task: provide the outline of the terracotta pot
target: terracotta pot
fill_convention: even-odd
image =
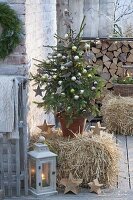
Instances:
[[[72,123],[68,126],[67,127],[67,122],[65,118],[65,116],[59,115],[61,116],[57,116],[59,117],[59,122],[60,120],[61,127],[63,134],[64,137],[70,137],[68,136],[73,137],[75,137],[75,134],[79,134],[78,133],[82,134],[84,130],[86,122],[86,119],[82,117],[81,117],[74,119]]]

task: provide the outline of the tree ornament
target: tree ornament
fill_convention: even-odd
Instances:
[[[72,50],[75,51],[77,50],[77,47],[76,46],[72,46]]]
[[[51,124],[47,124],[46,120],[45,119],[43,125],[37,126],[38,128],[42,130],[42,132],[47,132],[49,128],[53,128],[55,126]]]
[[[96,87],[92,86],[91,90],[92,88],[92,90],[96,90]]]
[[[83,94],[84,92],[84,90],[80,90],[80,94]]]
[[[53,75],[53,78],[56,79],[57,77],[57,75]]]
[[[42,96],[42,93],[44,90],[40,88],[39,84],[36,90],[35,88],[33,91],[36,92],[35,97],[39,95],[40,96]]]
[[[50,60],[47,59],[45,62],[47,63],[45,64],[50,64]]]
[[[64,38],[65,36],[65,39],[68,39],[69,35],[67,34],[65,34]]]
[[[87,70],[85,69],[83,69],[83,73],[86,74],[87,72]]]
[[[62,96],[65,96],[65,93],[61,93]]]
[[[62,81],[58,81],[58,84],[61,85],[62,85]]]
[[[57,58],[61,58],[62,56],[61,52],[60,54],[59,52],[57,55]]]
[[[44,74],[43,77],[44,79],[48,79],[49,75],[48,74]]]
[[[78,100],[79,98],[78,94],[77,96],[76,94],[74,97],[75,100]]]
[[[67,107],[67,110],[70,110],[71,108],[72,107]]]
[[[79,56],[74,56],[74,60],[76,61],[79,60]]]
[[[96,81],[94,81],[94,85],[97,85],[99,83]]]
[[[79,71],[78,76],[81,76],[81,73]]]
[[[62,56],[62,59],[65,60],[66,58],[66,56]]]
[[[61,179],[60,184],[66,187],[65,188],[64,194],[68,193],[69,192],[73,192],[74,194],[78,194],[79,189],[79,185],[82,183],[83,179],[74,179],[72,173],[70,173],[69,176],[68,180],[67,178],[65,178]]]
[[[76,77],[74,75],[71,79],[72,81],[76,81]]]
[[[58,71],[56,70],[58,69],[53,69],[54,72]]]
[[[61,66],[61,70],[64,70],[66,68],[63,66]]]
[[[88,74],[88,78],[91,78],[93,76],[90,74]]]
[[[72,93],[76,92],[75,91],[73,88],[69,91]]]
[[[90,191],[91,192],[95,192],[97,194],[101,194],[101,188],[103,185],[104,184],[100,184],[98,180],[99,179],[94,179],[92,182],[88,183],[89,187],[91,188]]]
[[[22,34],[22,24],[18,17],[16,13],[10,6],[5,3],[0,2],[0,24],[2,28],[2,34],[0,36],[0,60],[3,59],[11,53],[13,52],[13,51],[17,46],[20,43]]]

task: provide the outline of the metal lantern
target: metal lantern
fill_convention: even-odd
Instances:
[[[129,77],[133,78],[133,65],[125,65],[121,66],[123,67],[123,77]]]
[[[46,144],[40,143],[39,142],[35,144],[35,148],[34,150],[29,152],[29,190],[33,195],[38,196],[57,194],[56,187],[56,157],[57,155],[51,152]]]

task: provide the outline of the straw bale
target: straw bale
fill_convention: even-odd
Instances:
[[[82,187],[88,187],[87,183],[90,182],[96,178],[98,178],[100,182],[107,186],[111,185],[115,185],[117,181],[116,181],[118,173],[120,152],[115,139],[112,134],[109,134],[105,132],[101,131],[101,135],[93,135],[86,132],[82,136],[80,135],[72,139],[62,137],[56,134],[54,138],[46,138],[46,142],[51,150],[51,151],[55,152],[58,156],[57,161],[57,183],[59,187],[60,180],[65,177],[67,178],[70,172],[73,174],[74,178],[82,178],[83,182]],[[31,140],[30,147],[36,142],[37,142],[39,137],[42,133],[31,136]]]
[[[114,96],[113,94],[109,94],[103,99],[101,111],[103,116],[103,119],[107,128],[110,132],[127,135],[133,135],[133,97],[128,97]]]

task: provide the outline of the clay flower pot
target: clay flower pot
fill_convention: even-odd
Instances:
[[[65,117],[65,116],[60,114],[59,116],[58,114],[58,118],[60,122],[62,131],[64,137],[69,137],[69,136],[71,137],[75,137],[75,134],[83,134],[83,132],[85,128],[86,123],[86,119],[83,117],[79,117],[73,120],[73,121],[69,126]]]

